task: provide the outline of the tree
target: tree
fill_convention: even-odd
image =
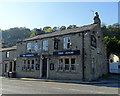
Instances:
[[[16,28],[11,28],[7,30],[2,30],[2,40],[6,43],[8,43],[8,47],[10,47],[16,45],[17,41],[22,40],[26,38],[30,37],[31,31],[30,29],[23,27],[18,28],[20,27],[18,27],[14,27]],[[6,37],[7,37],[7,38],[6,39]]]
[[[52,27],[49,26],[47,26],[43,28],[43,32],[44,31],[48,29]]]
[[[77,28],[77,26],[75,25],[70,25],[66,28],[68,29]]]
[[[107,56],[109,57],[110,54],[114,52],[120,52],[120,40],[118,40],[115,36],[111,38],[107,36],[105,37],[104,38],[105,42],[107,46]]]
[[[46,33],[51,32],[55,31],[54,30],[50,28],[49,28],[45,30]]]
[[[37,35],[37,32],[35,31],[34,30],[30,36],[31,37],[33,37]]]
[[[58,30],[58,27],[54,26],[56,27],[53,27],[53,30],[54,32]]]
[[[61,31],[66,29],[66,26],[61,26],[60,29]]]

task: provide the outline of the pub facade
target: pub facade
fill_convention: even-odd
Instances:
[[[42,78],[55,79],[70,80],[91,81],[96,79],[107,73],[106,52],[106,46],[103,39],[103,35],[101,31],[99,15],[97,13],[94,19],[94,23],[92,24],[76,28],[63,30],[64,31],[58,31],[51,33],[40,35],[30,38],[20,41],[17,44],[17,49],[16,76],[19,77],[27,77]]]

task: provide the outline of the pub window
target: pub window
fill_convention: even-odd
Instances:
[[[28,60],[28,64],[30,64],[30,60]]]
[[[32,51],[32,43],[27,43],[27,51]]]
[[[54,49],[57,50],[58,50],[59,39],[56,39],[55,37],[54,42]]]
[[[40,51],[41,49],[41,43],[35,43],[34,46],[34,51]]]
[[[24,65],[23,68],[23,70],[26,70],[26,65]]]
[[[26,62],[27,64],[26,60],[23,60],[23,65],[22,70],[26,70]]]
[[[32,60],[32,64],[34,64],[34,60]]]
[[[58,70],[61,71],[63,70],[63,59],[59,59],[59,61]]]
[[[27,67],[27,69],[30,69],[30,64],[28,64]]]
[[[71,38],[69,37],[65,37],[64,40],[64,49],[69,49],[71,44]]]
[[[39,66],[40,68],[39,64],[36,64],[36,68],[35,66],[36,70],[39,70]]]
[[[27,67],[27,69],[30,69],[30,60],[28,60]]]
[[[31,69],[34,69],[34,64],[32,64],[31,67]]]
[[[76,68],[75,63],[76,65],[75,61],[75,58],[71,58],[71,70],[76,70]]]
[[[32,69],[34,69],[34,60],[32,60],[31,70]]]
[[[58,71],[69,71],[70,72],[71,71],[72,72],[76,71],[76,67],[77,63],[76,65],[76,59],[74,58],[62,58],[60,59],[59,60]]]
[[[96,49],[97,45],[96,39],[94,35],[91,35],[91,46],[95,47]]]
[[[44,40],[46,41],[43,41],[43,49],[44,51],[48,51],[48,40]]]
[[[10,52],[8,52],[10,51],[6,52],[6,57],[7,59],[10,55]]]
[[[58,50],[58,42],[56,41],[54,41],[54,49]]]
[[[35,50],[35,43],[31,43],[31,51],[34,52]]]
[[[26,60],[24,60],[24,64],[26,64]]]
[[[65,59],[65,69],[66,71],[69,70],[69,62],[70,64],[69,59]]]

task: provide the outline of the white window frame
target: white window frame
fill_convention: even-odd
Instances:
[[[71,71],[70,70],[70,58],[64,58],[64,70],[67,72]],[[69,60],[69,64],[65,64],[65,59],[68,59]],[[65,66],[68,66],[68,70],[65,69]]]
[[[73,73],[74,71],[75,73],[77,67],[75,66],[77,65],[76,62],[76,58],[70,58],[70,62],[71,66],[70,64],[70,69]],[[75,63],[73,64],[72,64],[72,59],[75,59]],[[72,70],[72,66],[73,65],[74,65],[75,69],[75,70]]]
[[[8,50],[6,53],[6,58],[9,58],[10,56],[10,52]]]
[[[48,51],[48,40],[44,40],[43,43],[43,51]]]
[[[64,68],[64,58],[60,58],[58,61],[58,71],[63,71]],[[63,62],[59,61],[62,60]]]
[[[64,49],[70,49],[71,41],[71,37],[64,37],[64,44],[63,42],[64,46]],[[69,43],[69,47],[68,45]]]
[[[37,53],[37,51],[41,51],[41,43],[35,43],[34,45],[34,49]]]
[[[63,71],[66,72],[76,72],[77,70],[76,58],[77,59],[75,56],[69,57],[65,57],[67,56],[63,57],[62,57],[58,59],[58,69],[59,72]],[[59,67],[62,65],[59,63],[60,61],[59,60],[62,59],[63,60],[62,69],[62,70],[59,69]],[[68,59],[69,60],[69,64],[65,64],[65,59]],[[70,67],[69,68],[68,70],[65,70],[65,65]],[[75,59],[75,63],[73,64],[72,64],[71,60],[74,59]],[[75,70],[73,70],[71,69],[74,64],[75,68]]]
[[[32,43],[28,42],[30,43],[27,43],[27,51],[31,51],[30,50],[32,51]]]

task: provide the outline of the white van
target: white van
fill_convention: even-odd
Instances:
[[[109,63],[109,72],[112,73],[120,73],[120,63]]]

